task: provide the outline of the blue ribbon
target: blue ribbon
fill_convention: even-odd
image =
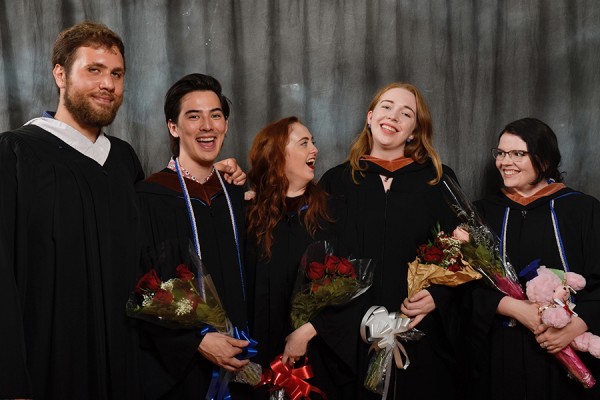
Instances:
[[[230,400],[231,396],[228,385],[231,378],[231,372],[228,371],[222,368],[214,367],[212,371],[212,376],[210,385],[208,391],[206,395],[205,400]]]
[[[519,277],[524,279],[528,281],[534,278],[538,275],[537,272],[541,259],[540,260],[539,258],[534,260],[530,263],[519,273]]]
[[[222,368],[215,366],[212,371],[212,376],[208,391],[204,400],[230,400],[231,396],[228,385],[232,377],[232,373]],[[259,352],[256,348],[258,342],[250,337],[248,332],[234,327],[231,336],[236,339],[249,341],[249,345],[245,347],[241,353],[235,356],[237,359],[242,360],[248,359],[253,357]],[[205,335],[210,332],[218,332],[213,326],[209,325],[201,329],[201,334]]]

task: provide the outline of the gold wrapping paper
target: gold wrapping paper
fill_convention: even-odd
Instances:
[[[433,264],[423,264],[418,256],[415,260],[409,263],[408,274],[408,298],[410,298],[419,291],[428,287],[433,284],[448,286],[457,286],[473,280],[482,279],[481,274],[474,269],[465,261],[463,261],[466,265],[463,269],[453,272]]]

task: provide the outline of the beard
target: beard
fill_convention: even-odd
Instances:
[[[77,122],[85,126],[90,126],[100,128],[111,124],[115,118],[123,99],[123,96],[117,96],[111,93],[105,92],[115,100],[112,104],[104,106],[93,103],[88,97],[89,95],[70,89],[68,81],[67,82],[64,95],[64,103],[65,107]]]

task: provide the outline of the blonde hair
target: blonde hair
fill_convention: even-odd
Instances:
[[[411,84],[400,82],[395,82],[389,84],[382,88],[376,93],[371,102],[368,111],[373,111],[385,93],[391,89],[398,88],[404,89],[410,92],[415,96],[416,102],[416,126],[413,132],[413,139],[405,145],[404,153],[406,157],[411,157],[416,162],[421,164],[430,159],[432,162],[436,172],[436,177],[428,183],[435,186],[440,180],[443,174],[441,159],[433,147],[433,128],[430,113],[427,104],[417,88]],[[366,120],[365,121],[364,127],[352,144],[347,160],[351,164],[353,182],[358,183],[356,176],[357,173],[364,177],[365,167],[361,167],[360,160],[362,156],[370,154],[373,144],[373,140],[371,131]]]

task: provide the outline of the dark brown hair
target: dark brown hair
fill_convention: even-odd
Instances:
[[[104,47],[108,49],[116,47],[122,55],[125,66],[125,51],[122,39],[105,25],[89,21],[84,21],[64,30],[60,32],[55,41],[52,51],[52,66],[61,65],[68,74],[75,59],[75,54],[80,47],[90,47],[97,48]]]
[[[503,134],[508,133],[515,135],[522,139],[526,144],[531,162],[536,172],[536,179],[530,184],[535,185],[543,180],[552,179],[557,182],[562,182],[563,178],[559,168],[561,161],[561,154],[558,145],[557,137],[553,131],[547,124],[540,120],[535,118],[525,118],[511,122],[506,125],[500,134],[499,139]]]
[[[180,79],[169,88],[165,96],[164,105],[164,113],[167,124],[171,121],[177,124],[181,108],[181,100],[187,93],[198,91],[212,91],[217,95],[220,101],[223,114],[226,120],[229,118],[230,112],[229,101],[222,93],[222,87],[218,80],[211,76],[198,73],[193,73],[185,76]],[[170,143],[170,149],[173,156],[179,156],[179,139],[169,133]]]

